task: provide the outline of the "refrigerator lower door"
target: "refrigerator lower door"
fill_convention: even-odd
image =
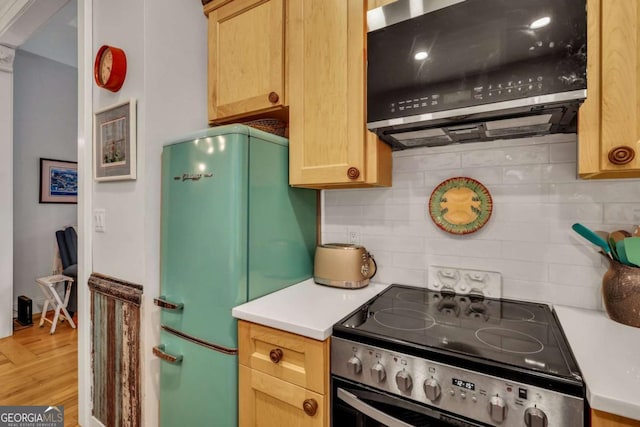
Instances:
[[[160,371],[160,427],[208,426],[237,427],[237,355],[226,355],[161,330],[161,343],[158,349],[168,356],[162,356]]]

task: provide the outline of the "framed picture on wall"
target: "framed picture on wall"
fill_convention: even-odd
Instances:
[[[40,158],[40,180],[39,203],[56,203],[77,204],[78,185],[77,162]]]
[[[134,98],[126,101],[109,107],[94,113],[94,180],[101,181],[136,180],[136,102]]]

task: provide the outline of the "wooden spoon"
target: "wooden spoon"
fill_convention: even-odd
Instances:
[[[635,225],[632,232],[632,237],[640,237],[640,225]]]

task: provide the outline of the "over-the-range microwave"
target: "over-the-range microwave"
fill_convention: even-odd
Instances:
[[[586,97],[587,28],[585,0],[399,0],[368,12],[367,59],[367,127],[396,150],[408,148],[549,134],[576,132],[577,110]]]

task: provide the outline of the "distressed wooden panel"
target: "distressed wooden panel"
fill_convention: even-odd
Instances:
[[[140,390],[141,386],[140,363],[140,305],[142,293],[142,286],[104,275],[93,273],[88,281],[91,292],[92,345],[93,387],[93,416],[107,426],[121,427],[133,427],[141,425],[141,413]]]

